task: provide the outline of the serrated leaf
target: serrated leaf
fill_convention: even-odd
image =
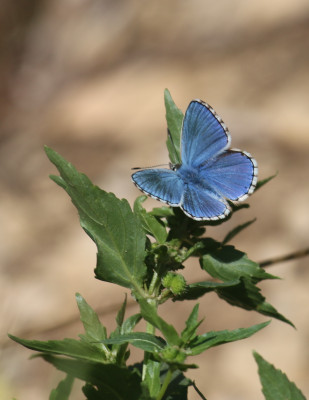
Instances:
[[[52,354],[64,355],[69,357],[73,357],[78,359],[103,363],[106,362],[106,357],[104,352],[98,348],[95,344],[91,344],[87,342],[83,341],[78,341],[74,339],[53,340],[45,341],[31,340],[21,339],[12,335],[9,335],[10,338],[20,344],[32,350]]]
[[[76,293],[76,299],[77,303],[80,313],[80,318],[83,324],[85,331],[86,335],[85,336],[89,342],[94,342],[103,340],[107,338],[106,329],[101,323],[95,311],[93,310],[79,293]]]
[[[165,338],[169,345],[178,345],[182,342],[177,332],[173,326],[169,324],[160,317],[159,316],[154,306],[150,305],[145,299],[138,299],[141,310],[141,313],[144,319],[160,330]]]
[[[47,355],[42,355],[42,358],[56,367],[56,368],[92,385],[94,385],[100,400],[138,400],[141,393],[141,379],[139,375],[136,371],[131,371],[127,368],[120,367],[112,364],[104,364],[88,362],[80,360],[73,360]],[[90,400],[97,398],[95,397],[86,397]],[[94,391],[92,395],[96,395]]]
[[[119,200],[113,193],[108,193],[93,185],[87,176],[77,171],[72,164],[68,162],[58,154],[46,146],[45,151],[51,162],[56,166],[60,173],[62,181],[58,178],[52,177],[52,179],[67,191],[79,213],[81,226],[96,244],[98,249],[97,258],[97,265],[95,270],[96,278],[102,280],[114,283],[131,289],[138,288],[141,286],[146,273],[146,267],[144,264],[145,250],[145,234],[142,228],[139,220],[133,213],[126,199]]]
[[[285,374],[281,370],[277,369],[272,365],[270,364],[257,353],[253,352],[254,357],[258,365],[260,379],[262,386],[262,390],[266,400],[306,400],[305,396],[302,393],[293,382],[291,382]]]
[[[172,164],[180,164],[181,162],[180,147],[181,149],[181,136],[182,124],[184,116],[180,109],[177,107],[172,98],[168,89],[165,89],[164,94],[165,105],[166,111],[166,117],[168,128],[168,137],[166,142],[170,160]]]
[[[253,310],[262,314],[268,316],[272,317],[287,323],[294,327],[293,323],[287,319],[281,314],[271,305],[265,301],[265,297],[260,293],[260,289],[256,286],[250,277],[241,277],[238,284],[234,286],[216,288],[216,292],[219,296],[230,304],[248,310]]]
[[[116,344],[120,345],[126,343],[130,343],[136,347],[140,348],[145,351],[153,353],[153,352],[162,350],[166,345],[165,341],[161,338],[145,332],[133,332],[131,333],[114,336],[112,338],[102,341],[102,343],[107,344]]]
[[[52,390],[50,395],[49,400],[69,400],[69,398],[73,385],[74,381],[74,377],[70,375],[67,375],[63,380],[59,382],[57,388]]]
[[[277,277],[267,273],[256,263],[250,260],[245,253],[235,249],[234,246],[228,245],[203,256],[201,260],[201,267],[205,270],[213,277],[225,281],[232,281],[244,276],[249,276],[257,282],[266,279],[277,279]]]
[[[233,229],[227,234],[222,242],[222,246],[229,242],[231,240],[239,233],[246,228],[256,221],[256,219],[251,220],[243,224],[239,225]]]
[[[231,342],[241,340],[247,338],[251,336],[268,325],[271,322],[269,321],[263,323],[252,326],[248,328],[241,328],[233,330],[212,331],[198,336],[190,343],[191,355],[195,355],[199,354],[212,347]]]
[[[278,173],[275,174],[263,180],[259,180],[257,183],[255,190],[255,191],[259,189],[267,183],[277,176]]]
[[[147,196],[140,196],[135,200],[134,207],[134,213],[138,216],[145,231],[156,239],[158,243],[164,243],[166,240],[168,234],[165,227],[152,213],[148,213],[143,207],[142,204],[147,198]]]

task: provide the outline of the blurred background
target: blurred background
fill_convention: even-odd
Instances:
[[[0,294],[1,337],[0,399],[45,400],[63,375],[39,359],[28,361],[32,352],[8,340],[7,331],[19,337],[45,340],[77,336],[82,330],[74,297],[78,290],[100,314],[101,321],[111,329],[115,328],[114,315],[124,297],[124,289],[93,279],[96,256],[96,248],[79,226],[77,214],[66,194],[47,177],[55,171],[43,152],[43,144],[50,145],[105,190],[128,199],[131,204],[140,193],[130,181],[131,167],[153,165],[169,161],[165,147],[166,131],[163,91],[167,87],[183,112],[192,99],[200,98],[211,104],[229,127],[233,147],[247,150],[258,160],[260,180],[279,171],[275,179],[249,199],[250,209],[240,211],[228,223],[208,229],[208,235],[221,239],[233,227],[257,216],[257,222],[232,241],[234,245],[247,253],[252,260],[261,261],[308,247],[309,159],[309,4],[307,0],[282,0],[251,2],[244,0],[168,0],[163,2],[126,0],[2,0],[0,15]],[[284,279],[263,283],[261,287],[269,302],[296,325],[297,330],[274,319],[270,326],[249,339],[209,350],[195,360],[201,367],[188,374],[210,400],[263,400],[252,349],[286,372],[309,397],[309,370],[308,257],[270,267],[268,271]],[[206,318],[200,330],[233,329],[261,322],[268,319],[256,313],[237,310],[210,294],[201,300],[200,315]],[[161,314],[181,328],[194,303],[162,306]],[[189,282],[204,278],[197,262],[188,265],[185,272]],[[129,296],[128,315],[138,312]],[[147,200],[147,207],[160,206],[154,200]],[[133,363],[142,357],[139,353],[131,358]],[[84,399],[77,391],[72,399]],[[190,390],[190,400],[199,398]]]

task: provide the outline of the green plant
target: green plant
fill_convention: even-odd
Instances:
[[[190,360],[195,356],[215,346],[247,338],[267,326],[269,321],[249,327],[234,330],[212,331],[199,334],[198,329],[203,321],[198,318],[199,305],[195,303],[185,322],[185,327],[180,333],[159,315],[158,307],[167,301],[195,300],[211,292],[216,293],[219,298],[235,306],[260,313],[268,317],[275,318],[293,326],[291,322],[266,301],[257,284],[266,279],[277,279],[229,243],[234,237],[254,221],[250,221],[229,231],[221,243],[204,235],[207,225],[218,225],[225,221],[208,222],[191,220],[180,209],[163,206],[147,212],[143,206],[146,196],[138,197],[132,210],[125,199],[120,200],[114,194],[106,192],[91,183],[88,177],[77,171],[75,167],[50,148],[46,148],[46,154],[61,174],[50,178],[67,192],[78,211],[82,228],[97,245],[97,264],[94,272],[97,279],[130,289],[133,297],[139,305],[139,313],[125,319],[126,299],[122,305],[116,317],[117,328],[109,334],[97,315],[79,293],[76,298],[85,332],[81,334],[79,340],[73,339],[42,341],[20,339],[11,335],[12,339],[26,347],[39,352],[43,359],[68,375],[49,396],[53,400],[68,399],[75,378],[84,381],[83,392],[88,400],[106,399],[111,400],[178,400],[187,399],[188,386],[194,386],[201,398],[205,398],[190,379],[183,374],[189,369],[198,367]],[[305,399],[300,391],[281,373],[255,353],[264,393],[266,399]],[[179,143],[181,124],[183,115],[175,105],[167,90],[165,96],[168,128],[174,143]],[[187,283],[181,273],[185,260],[197,256],[206,278],[201,282]],[[128,365],[130,353],[129,344],[144,350],[144,359],[140,364]],[[177,147],[173,146],[169,137],[167,144],[172,162],[177,160]],[[231,218],[234,213],[249,206],[245,204],[236,205],[231,204],[232,212],[227,219]],[[146,332],[139,331],[137,325],[143,319],[147,323]],[[271,177],[258,183],[257,190],[269,181]]]

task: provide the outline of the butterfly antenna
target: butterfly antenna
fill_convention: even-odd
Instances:
[[[146,169],[150,169],[152,168],[168,166],[168,164],[161,164],[157,165],[144,167],[132,167],[131,170]]]

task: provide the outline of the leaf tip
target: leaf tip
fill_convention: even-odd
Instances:
[[[165,88],[164,91],[164,97],[170,96],[169,97],[171,96],[170,93],[169,89]]]
[[[83,300],[83,298],[80,293],[76,292],[75,297],[76,301],[79,302]]]

